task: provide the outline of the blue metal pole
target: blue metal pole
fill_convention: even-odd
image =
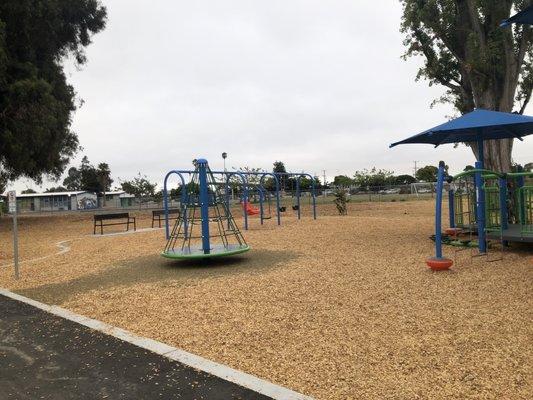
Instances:
[[[523,176],[519,176],[516,181],[517,183],[517,189],[516,189],[519,211],[518,209],[519,217],[519,223],[524,224],[526,219],[525,195],[523,191],[519,190],[525,185],[525,179]],[[519,168],[517,172],[523,172],[523,168]]]
[[[478,244],[479,252],[483,254],[486,253],[487,248],[485,226],[485,197],[483,187],[483,178],[481,172],[476,172],[475,177],[475,182],[477,198],[477,207],[476,211],[477,213],[478,237]],[[475,164],[476,169],[484,169],[484,151],[483,140],[479,138],[478,142],[478,146],[479,160]]]
[[[208,193],[207,172],[207,160],[203,159],[198,159],[197,161],[199,177],[200,193],[201,224],[202,230],[202,249],[204,254],[209,254],[211,249],[210,246],[209,219],[209,197]]]
[[[499,197],[500,207],[501,229],[504,230],[508,229],[508,221],[507,198],[507,179],[503,177],[499,177]]]
[[[225,198],[227,211],[229,212],[230,208],[230,196],[229,177],[228,179],[226,175],[223,175],[226,180],[225,191]],[[227,228],[230,229],[230,220],[228,217],[227,222]]]
[[[299,187],[299,182],[302,177],[309,177],[311,184],[312,208],[313,208],[313,217],[316,221],[317,216],[316,209],[316,191],[315,186],[314,177],[308,174],[302,174],[298,176],[297,185],[298,189]]]
[[[445,165],[443,161],[440,161],[439,164],[436,193],[436,201],[435,224],[435,247],[436,259],[442,259],[442,223],[441,219],[442,215],[442,195],[444,183],[444,171]]]
[[[165,234],[166,240],[168,240],[170,236],[169,231],[169,217],[168,202],[167,183],[165,178],[163,193],[164,210],[165,216]]]
[[[181,198],[181,203],[182,213],[184,220],[185,238],[187,238],[187,226],[186,209],[185,205],[187,200],[186,195],[186,189],[185,180],[182,173],[192,173],[192,171],[179,171],[173,170],[168,172],[164,179],[164,198],[165,220],[165,234],[167,241],[170,237],[169,230],[169,226],[168,203],[168,193],[167,189],[169,177],[173,174],[178,175],[181,181],[182,187]]]
[[[245,207],[243,207],[244,223],[245,230],[248,230],[248,215]],[[244,201],[249,201],[248,196],[247,180],[244,184],[243,193]]]
[[[236,175],[240,177],[243,184],[243,201],[247,199],[248,198],[247,181],[243,173],[237,172],[224,173],[221,174],[226,174],[226,181],[229,186],[229,184],[230,180],[233,175]],[[245,207],[242,207],[243,211],[244,222],[245,230],[249,229],[248,228],[248,216]],[[216,174],[220,173],[222,172],[215,171],[211,171],[211,173]]]
[[[281,225],[280,205],[279,186],[279,182],[277,177],[275,173],[262,173],[262,176],[260,180],[260,185],[263,185],[264,179],[267,176],[272,176],[274,180],[275,184],[276,200],[276,206],[277,212],[276,210],[277,220],[277,225]]]
[[[455,191],[451,188],[448,192],[449,213],[449,222],[450,228],[455,228],[455,200],[454,195]]]
[[[317,217],[316,210],[316,191],[315,186],[314,179],[313,177],[311,181],[312,195],[313,214],[314,221]]]
[[[259,199],[260,207],[260,222],[262,226],[263,224],[263,211],[264,213],[263,206],[263,193],[260,187],[258,186]]]
[[[300,200],[300,177],[298,177],[296,181],[296,185],[297,209],[297,213],[298,219],[301,219]]]

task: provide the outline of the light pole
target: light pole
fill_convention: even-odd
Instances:
[[[226,171],[226,163],[227,153],[225,152],[223,152],[222,155],[224,166],[223,170],[224,170],[225,173]]]
[[[223,168],[224,174],[225,172],[224,179],[228,178],[226,176],[227,169],[226,171],[226,163],[227,153],[225,152],[222,153],[223,163]],[[232,188],[231,186],[231,196],[232,202],[234,199],[233,186]],[[230,182],[225,182],[228,183]]]

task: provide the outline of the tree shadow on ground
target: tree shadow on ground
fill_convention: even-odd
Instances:
[[[262,273],[298,257],[297,253],[287,251],[253,250],[252,252],[236,256],[224,258],[188,261],[179,261],[166,259],[157,254],[126,261],[94,274],[84,276],[65,282],[44,285],[33,288],[18,290],[19,294],[50,304],[61,304],[68,301],[77,295],[85,293],[95,289],[102,290],[120,286],[130,286],[141,283],[151,283],[169,281],[176,283],[225,276],[230,275]]]

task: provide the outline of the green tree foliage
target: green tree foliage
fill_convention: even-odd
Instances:
[[[194,182],[190,182],[186,184],[186,193],[198,195],[200,191],[199,188],[199,184]],[[181,199],[182,190],[182,187],[181,185],[176,188],[173,188],[169,190],[170,199],[177,200]]]
[[[417,181],[430,182],[435,182],[437,181],[438,171],[438,167],[428,165],[418,169],[416,173],[416,177]],[[448,174],[449,166],[445,164],[445,173]]]
[[[354,183],[361,187],[379,187],[389,185],[393,183],[394,179],[393,171],[384,170],[373,167],[371,170],[365,169],[361,171],[356,171],[354,177]]]
[[[79,167],[71,167],[68,171],[68,176],[64,179],[63,184],[68,190],[81,190],[99,193],[105,192],[110,190],[113,179],[111,179],[111,173],[108,163],[100,163],[97,168],[91,164],[86,156],[84,156]]]
[[[282,161],[275,161],[273,165],[273,172],[276,173],[286,173],[287,171],[285,165]]]
[[[434,166],[430,166],[428,165],[417,170],[416,175],[416,177],[418,181],[429,182],[435,182],[437,179],[438,172],[438,168]]]
[[[63,185],[69,190],[79,190],[81,187],[81,174],[77,167],[71,167],[68,171],[67,176],[63,181]]]
[[[113,180],[111,177],[111,171],[109,165],[106,163],[99,163],[95,171],[98,182],[102,191],[109,191],[113,182]]]
[[[524,165],[524,170],[527,171],[533,171],[533,162],[529,163],[528,163]]]
[[[91,43],[91,36],[105,28],[106,12],[99,0],[1,0],[0,5],[0,181],[13,180],[24,176],[41,183],[43,174],[59,177],[68,163],[70,158],[78,149],[78,137],[71,130],[71,115],[76,108],[74,88],[67,83],[63,67],[64,60],[71,55],[80,66],[87,61],[83,49]]]
[[[269,177],[268,177],[264,179],[264,182],[263,187],[268,191],[275,191],[275,182],[273,178]],[[281,191],[281,186],[280,189]]]
[[[520,11],[530,4],[531,0],[400,0],[403,6],[402,32],[406,35],[404,43],[407,48],[405,57],[424,57],[424,65],[419,71],[416,79],[427,79],[430,85],[443,85],[446,89],[445,95],[436,102],[447,102],[453,104],[458,112],[464,114],[478,108],[508,112],[515,110],[522,114],[531,98],[533,83],[533,29],[525,25],[517,25],[512,28],[503,29],[499,25],[502,20],[509,17],[513,8]],[[512,138],[498,141],[488,141],[485,146],[485,159],[487,168],[500,171],[510,171],[511,165]],[[472,150],[477,154],[477,147],[472,145]]]
[[[408,185],[416,182],[416,178],[410,175],[405,174],[405,175],[394,176],[394,184],[397,185]]]
[[[240,167],[237,171],[244,173],[252,173],[253,175],[250,175],[246,176],[247,180],[250,185],[257,185],[260,183],[261,177],[260,175],[254,175],[261,172],[262,172],[262,168],[257,168],[245,166],[246,167]],[[232,181],[236,181],[238,183],[240,182],[242,185],[242,182],[240,178],[234,175],[231,179]]]
[[[333,184],[338,187],[342,187],[346,188],[351,186],[354,184],[354,180],[351,178],[345,175],[339,175],[334,177],[334,179]]]
[[[137,197],[143,198],[144,197],[154,197],[157,184],[152,183],[148,180],[147,176],[144,176],[139,173],[138,176],[129,181],[121,182],[121,186],[124,191]]]
[[[275,161],[273,164],[273,172],[275,173],[286,174],[287,172],[285,165],[282,161]],[[287,186],[287,176],[285,175],[282,175],[278,176],[278,181],[280,190],[285,190]]]
[[[64,187],[62,186],[58,186],[56,187],[52,187],[47,189],[45,192],[48,193],[64,192],[68,190]]]
[[[21,191],[21,194],[33,194],[37,193],[36,191],[30,188],[28,188],[26,189]]]
[[[314,177],[313,180],[306,176],[301,176],[300,179],[299,184],[300,190],[305,191],[310,191],[312,187],[312,183],[314,183],[314,185],[315,189],[319,189],[321,187],[321,183],[318,177]]]

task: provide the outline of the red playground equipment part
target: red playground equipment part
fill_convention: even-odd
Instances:
[[[426,260],[426,263],[429,268],[434,271],[440,271],[447,270],[453,265],[453,261],[449,259],[445,258],[430,258]]]
[[[248,201],[244,201],[243,203],[243,207],[246,212],[248,216],[258,215],[260,214],[260,210],[257,208],[252,206]]]
[[[455,237],[459,236],[463,232],[462,228],[447,228],[446,230],[445,228],[445,233],[450,236]]]

